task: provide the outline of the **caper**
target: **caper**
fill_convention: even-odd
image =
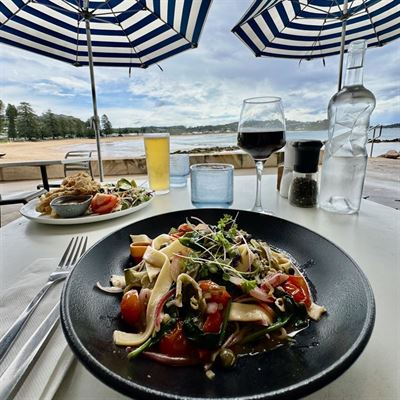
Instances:
[[[218,272],[218,268],[217,266],[213,264],[209,264],[208,268],[211,274],[212,273],[214,274]]]
[[[236,357],[233,351],[229,349],[222,349],[219,353],[219,359],[220,363],[223,368],[232,368],[234,365],[236,361]]]

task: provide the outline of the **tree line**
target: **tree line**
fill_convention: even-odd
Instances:
[[[90,119],[86,121],[82,121],[81,119],[71,116],[55,114],[50,109],[40,115],[36,114],[31,105],[27,102],[22,102],[17,106],[10,104],[6,104],[0,99],[0,134],[6,134],[9,140],[40,140],[62,138],[92,138],[96,136]],[[101,134],[106,136],[113,133],[112,124],[105,113],[99,122],[101,129]]]

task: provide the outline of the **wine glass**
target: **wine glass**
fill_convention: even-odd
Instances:
[[[251,155],[255,162],[257,174],[257,184],[255,204],[251,210],[256,212],[269,213],[262,208],[261,198],[261,182],[264,164],[267,159],[273,152],[282,148],[285,144],[285,118],[281,98],[277,97],[256,97],[254,98],[244,99],[238,127],[238,145],[245,151]]]

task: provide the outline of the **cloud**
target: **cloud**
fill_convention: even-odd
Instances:
[[[255,58],[251,51],[230,31],[249,6],[249,0],[219,0],[213,2],[198,48],[184,52],[161,62],[162,72],[156,65],[145,70],[133,69],[130,77],[127,68],[95,68],[95,74],[99,114],[107,114],[115,127],[142,125],[173,125],[182,124],[190,126],[238,121],[243,98],[266,95],[282,96],[287,118],[307,121],[326,118],[327,108],[330,99],[337,89],[338,56],[326,58],[324,67],[322,60],[303,61],[269,58]],[[0,45],[0,98],[7,103],[17,104],[22,101],[29,101],[39,114],[50,108],[57,113],[74,115],[86,120],[91,116],[92,110],[89,71],[86,67],[76,68],[70,65],[5,45]],[[365,84],[377,97],[377,106],[372,117],[373,122],[399,122],[400,40],[380,48],[368,49],[365,64]]]
[[[87,81],[84,80],[79,78],[71,78],[67,76],[55,76],[48,79],[59,87],[62,87],[63,89],[67,89],[76,93],[87,93],[88,86],[87,85]]]
[[[64,93],[60,90],[59,86],[50,82],[37,82],[32,84],[33,88],[36,92],[44,95],[61,96],[65,96],[69,97],[73,96],[73,93]]]

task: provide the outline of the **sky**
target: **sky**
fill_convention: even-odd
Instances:
[[[243,98],[268,95],[283,97],[286,119],[309,121],[324,119],[330,98],[336,92],[339,56],[325,58],[325,67],[322,60],[303,61],[274,58],[258,58],[230,31],[251,4],[252,0],[214,0],[200,38],[199,47],[174,56],[159,63],[163,71],[154,65],[145,70],[133,69],[130,78],[128,68],[96,67],[95,72],[99,115],[106,114],[114,127],[155,125],[160,126],[180,125],[193,126],[234,122],[238,120]],[[23,101],[30,102],[36,113],[40,114],[50,109],[57,114],[73,115],[86,121],[92,114],[89,72],[87,67],[76,68],[68,64],[6,45],[0,43],[0,100],[16,105]],[[371,124],[400,122],[400,39],[380,48],[368,48],[364,67],[364,85],[373,92],[377,100],[377,106],[371,118]]]

